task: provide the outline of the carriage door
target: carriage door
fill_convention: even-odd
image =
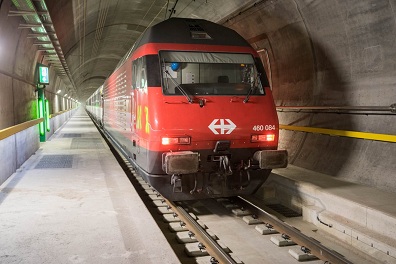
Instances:
[[[135,146],[136,138],[136,114],[137,110],[136,108],[137,104],[136,99],[137,98],[136,93],[137,92],[136,87],[137,89],[136,84],[138,68],[138,60],[136,60],[132,62],[132,66],[131,83],[131,129],[133,136],[134,144]]]

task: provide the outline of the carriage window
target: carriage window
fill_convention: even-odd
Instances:
[[[136,89],[140,89],[150,87],[160,87],[160,75],[158,55],[148,55],[137,59],[132,62],[132,88]]]
[[[147,88],[147,81],[146,66],[146,62],[145,57],[142,57],[137,59],[132,62],[132,68],[133,74],[132,87],[135,89],[140,89]]]
[[[162,51],[160,55],[162,70],[163,92],[168,95],[174,95],[181,94],[179,86],[188,94],[193,95],[246,95],[251,89],[253,95],[264,95],[265,93],[262,84],[267,84],[265,73],[260,74],[257,70],[253,56],[248,54],[214,53],[190,52]]]

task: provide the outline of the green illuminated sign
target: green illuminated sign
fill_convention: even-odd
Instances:
[[[39,116],[37,117],[42,118],[44,117],[44,107],[42,98],[38,98],[38,108]],[[45,134],[44,126],[44,122],[42,122],[39,124],[39,128],[40,136],[44,136]]]
[[[38,68],[38,73],[39,78],[38,80],[38,84],[49,84],[49,72],[48,67],[43,65],[39,65]]]
[[[49,132],[50,130],[50,126],[49,111],[49,103],[47,99],[45,101],[45,115],[46,131]]]

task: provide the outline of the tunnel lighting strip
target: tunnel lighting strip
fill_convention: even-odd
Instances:
[[[343,130],[338,130],[321,128],[311,127],[295,126],[283,125],[279,125],[280,130],[281,129],[295,131],[323,134],[333,136],[339,136],[355,138],[371,140],[396,143],[396,135],[386,134],[381,134],[366,132],[351,131]]]

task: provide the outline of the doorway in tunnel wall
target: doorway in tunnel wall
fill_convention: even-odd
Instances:
[[[247,41],[254,47],[259,55],[262,62],[263,63],[270,86],[271,90],[273,90],[273,69],[271,63],[273,60],[273,54],[270,43],[266,34],[261,35]]]
[[[271,91],[272,89],[272,73],[270,61],[269,53],[267,49],[265,48],[258,50],[259,55],[261,60],[263,63],[265,70],[266,71],[270,86]]]

